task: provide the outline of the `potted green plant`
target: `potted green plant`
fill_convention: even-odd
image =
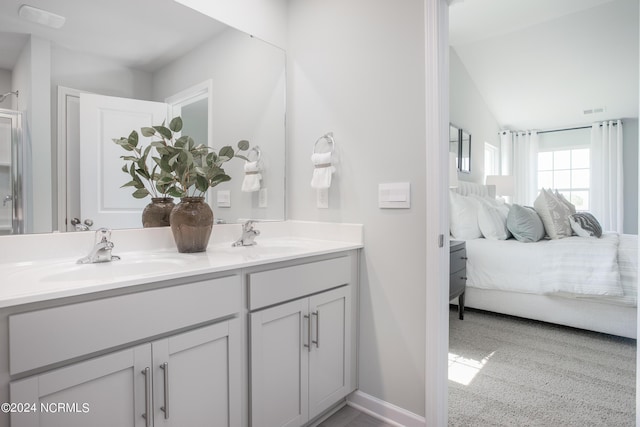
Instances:
[[[182,199],[172,210],[170,216],[170,224],[179,252],[201,252],[206,250],[213,224],[213,213],[209,205],[203,200],[207,190],[231,179],[222,168],[223,164],[234,158],[249,159],[238,152],[249,150],[250,145],[248,141],[242,140],[237,143],[237,152],[230,146],[224,146],[217,152],[204,144],[196,144],[192,138],[186,135],[178,136],[184,126],[181,117],[176,117],[170,121],[169,126],[161,125],[141,128],[142,136],[155,138],[148,147],[138,153],[139,157],[147,159],[150,155],[154,163],[153,169],[149,172],[142,167],[135,169],[138,175],[142,169],[144,179],[148,175],[155,188],[164,194]],[[138,181],[134,179],[135,183],[136,192],[140,190]]]
[[[142,215],[143,228],[170,226],[170,214],[175,205],[172,198],[167,193],[169,188],[158,183],[160,176],[158,172],[159,166],[155,165],[150,169],[148,164],[152,146],[143,147],[139,145],[139,135],[137,131],[133,130],[128,137],[123,137],[112,140],[130,154],[121,156],[125,163],[122,169],[131,179],[120,187],[134,187],[132,197],[140,199],[151,196],[151,202],[144,209]]]

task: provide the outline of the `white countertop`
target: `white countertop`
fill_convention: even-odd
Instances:
[[[77,264],[76,260],[87,253],[93,240],[93,232],[79,233],[65,233],[34,236],[14,236],[14,249],[0,237],[0,253],[6,254],[0,262],[0,308],[10,306],[121,288],[159,281],[239,269],[254,266],[306,257],[362,248],[362,226],[355,224],[340,224],[287,221],[280,223],[263,223],[258,225],[262,235],[256,238],[257,245],[248,247],[231,247],[232,240],[227,238],[240,229],[240,225],[214,229],[209,247],[206,252],[191,254],[180,254],[168,237],[169,229],[115,230],[111,237],[115,245],[112,254],[121,256],[121,260],[94,264]],[[30,257],[28,252],[22,254],[30,245],[33,249]],[[72,246],[82,237],[79,249]]]

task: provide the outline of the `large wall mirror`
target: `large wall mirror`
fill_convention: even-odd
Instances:
[[[224,168],[233,179],[212,189],[207,196],[218,222],[232,223],[246,219],[285,220],[285,52],[281,49],[221,23],[171,0],[156,0],[152,2],[64,0],[32,0],[29,5],[65,17],[64,25],[57,30],[19,17],[19,2],[0,2],[0,93],[19,90],[19,95],[0,104],[0,109],[24,111],[25,159],[22,165],[24,229],[28,233],[81,230],[88,219],[92,227],[139,228],[141,223],[87,217],[84,206],[87,198],[114,218],[121,212],[141,211],[149,199],[133,200],[130,188],[119,188],[128,179],[119,169],[122,165],[117,148],[110,139],[126,136],[130,129],[106,130],[97,138],[82,138],[87,122],[80,119],[86,96],[100,96],[109,102],[145,101],[166,104],[167,118],[180,114],[185,121],[185,133],[216,149],[243,139],[260,148],[262,184],[260,191],[243,193],[244,161],[236,158]],[[89,151],[103,157],[116,156],[117,171],[111,163],[82,159]],[[83,178],[86,174],[98,176],[96,187]],[[224,206],[218,206],[218,192],[224,193]],[[73,218],[80,219],[80,227],[70,225]]]
[[[449,147],[449,153],[456,153],[456,164],[458,172],[470,173],[471,159],[471,134],[467,131],[458,127],[457,125],[450,124]]]

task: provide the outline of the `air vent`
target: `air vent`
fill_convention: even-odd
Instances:
[[[598,107],[594,108],[586,109],[582,110],[583,115],[587,115],[598,114],[606,112],[606,107]]]

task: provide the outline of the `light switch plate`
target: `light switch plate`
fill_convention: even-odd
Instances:
[[[217,207],[231,207],[230,191],[228,190],[221,190],[217,191]]]
[[[403,182],[401,183],[380,183],[378,190],[378,198],[379,208],[403,209],[407,209],[411,207],[410,182]]]
[[[259,208],[267,208],[268,206],[268,197],[267,188],[263,188],[259,190],[258,200]]]

